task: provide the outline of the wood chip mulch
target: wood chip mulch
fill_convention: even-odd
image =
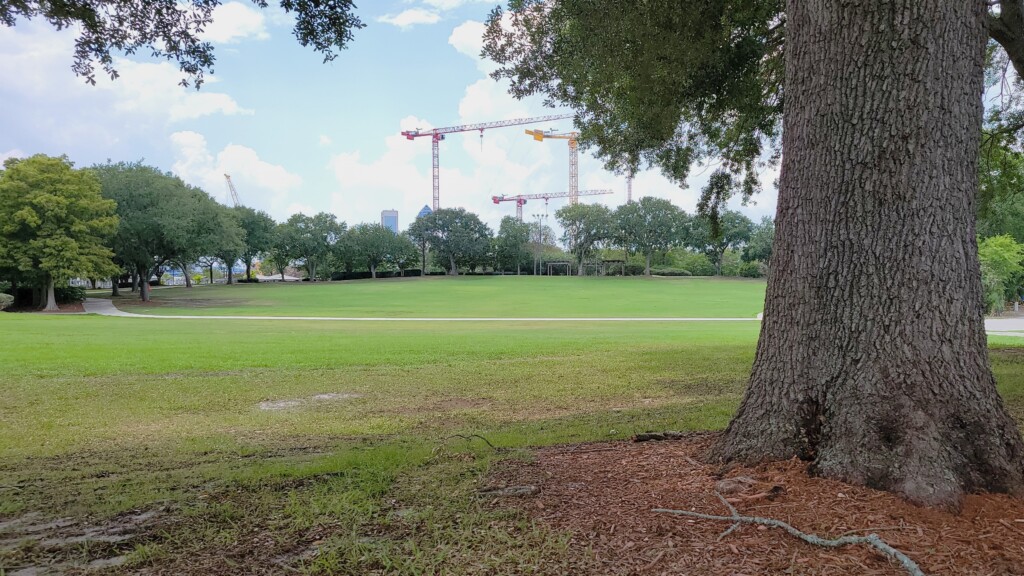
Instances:
[[[714,493],[718,490],[735,505],[741,515],[766,517],[785,521],[801,531],[826,538],[874,533],[915,561],[927,575],[1024,575],[1024,500],[1003,495],[976,495],[967,497],[959,514],[918,507],[884,492],[808,475],[806,462],[792,461],[727,469],[699,461],[715,436],[711,434],[692,434],[681,440],[642,443],[620,442],[555,447],[537,450],[535,462],[508,461],[489,478],[490,489],[506,486],[536,486],[540,490],[532,495],[495,499],[495,506],[522,506],[537,522],[572,534],[571,546],[581,553],[594,555],[606,574],[690,574],[735,576],[768,574],[831,575],[903,575],[907,573],[894,561],[864,544],[830,549],[809,545],[778,529],[745,524],[719,540],[730,524],[651,512],[652,508],[672,508],[726,516],[730,514]]]

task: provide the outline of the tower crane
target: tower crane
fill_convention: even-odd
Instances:
[[[235,187],[231,179],[230,175],[224,173],[225,180],[226,180],[231,199],[235,208],[240,206],[239,198]]]
[[[445,135],[450,133],[467,132],[476,130],[480,132],[481,138],[485,129],[529,124],[573,118],[572,114],[563,114],[538,117],[514,119],[501,121],[436,128],[428,130],[410,130],[401,132],[409,141],[419,137],[430,137],[432,142],[432,169],[433,191],[433,210],[436,211],[439,207],[439,142],[445,139]]]
[[[631,171],[627,177],[627,203],[632,203],[632,187],[634,175]]]
[[[492,201],[497,204],[514,201],[517,209],[516,213],[518,221],[522,222],[523,216],[523,207],[527,202],[528,199],[545,199],[545,209],[550,198],[574,197],[571,192],[559,192],[557,193],[548,193],[528,194],[512,196],[500,195],[502,196],[492,196]],[[613,190],[585,190],[576,192],[574,196],[590,196],[608,194],[612,194]]]
[[[569,151],[569,192],[570,204],[574,205],[578,203],[578,139],[579,133],[574,131],[564,134],[559,134],[553,131],[531,130],[526,130],[525,133],[532,136],[537,141],[542,141],[547,138],[554,139],[564,139],[568,141]]]

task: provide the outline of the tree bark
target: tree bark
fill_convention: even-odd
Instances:
[[[119,297],[119,283],[120,277],[116,276],[111,277],[112,288],[111,297]]]
[[[250,283],[252,279],[251,276],[251,260],[247,258],[245,262],[246,266],[246,280]]]
[[[208,268],[209,282],[209,283],[212,287],[213,284],[213,264],[211,263]]]
[[[648,252],[645,256],[645,276],[651,276],[651,254]]]
[[[131,279],[132,285],[131,292],[134,293],[138,291],[139,285],[139,276],[137,271],[132,272]]]
[[[137,273],[140,278],[139,287],[140,285],[140,297],[141,301],[146,302],[152,301],[150,295],[151,289],[149,280],[150,274],[150,270],[144,267],[140,267]]]
[[[183,263],[179,264],[179,266],[183,274],[185,281],[185,288],[192,288],[192,282],[190,274],[187,265]]]
[[[957,508],[965,491],[1020,492],[1024,483],[1024,447],[1019,429],[999,398],[988,362],[974,219],[986,36],[984,0],[867,0],[849,4],[826,0],[788,0],[783,154],[773,255],[762,327],[751,378],[739,411],[711,454],[719,459],[747,461],[800,457],[814,461],[813,470],[822,475],[899,493],[915,503]]]
[[[96,290],[97,288],[97,279],[95,278],[90,278],[91,288],[92,290]]]
[[[450,256],[449,258],[450,262],[450,274],[453,276],[458,276],[458,269],[455,262],[454,256]]]
[[[370,264],[371,277],[372,279],[376,279],[376,267],[374,264]]]
[[[227,269],[227,279],[226,284],[229,285],[233,284],[233,273],[232,266],[228,264]]]
[[[59,308],[56,302],[55,293],[55,282],[52,275],[47,275],[47,283],[45,301],[44,311],[59,311]]]

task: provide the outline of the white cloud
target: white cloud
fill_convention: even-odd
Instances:
[[[269,38],[266,28],[266,20],[264,15],[261,11],[240,2],[232,1],[218,6],[213,13],[213,20],[204,31],[203,38],[211,42],[223,44],[238,42],[245,39],[252,38],[262,40]]]
[[[419,8],[412,8],[397,14],[391,14],[382,16],[377,19],[380,22],[391,24],[403,29],[406,29],[415,25],[437,23],[441,18],[439,14],[435,11]]]
[[[286,219],[292,212],[294,206],[308,207],[298,204],[292,196],[302,185],[302,178],[280,165],[270,163],[261,159],[255,149],[231,143],[215,155],[209,151],[204,135],[190,131],[174,132],[170,137],[175,159],[172,171],[187,182],[202,188],[216,198],[226,203],[227,198],[224,174],[230,174],[244,205],[267,211],[278,220]]]
[[[491,0],[423,0],[423,3],[440,10],[450,10],[469,4],[475,4],[473,3],[481,4],[492,3]]]
[[[210,91],[208,86],[217,83],[216,77],[208,76],[202,91],[180,86],[181,72],[169,62],[143,63],[117,58],[114,63],[121,75],[116,81],[98,81],[97,87],[113,95],[115,109],[120,112],[141,114],[152,117],[164,117],[171,122],[218,114],[231,115],[253,115],[253,110],[241,107],[229,94]]]
[[[333,141],[332,140],[329,136],[325,135],[320,135],[319,138],[319,144],[322,146],[329,146],[331,145]]]
[[[460,53],[472,58],[481,71],[488,74],[496,68],[496,64],[482,57],[481,52],[483,48],[483,36],[486,30],[485,23],[474,21],[466,21],[453,29],[448,39],[448,43]]]
[[[21,150],[16,148],[4,152],[0,152],[0,165],[9,158],[23,158],[27,155]]]

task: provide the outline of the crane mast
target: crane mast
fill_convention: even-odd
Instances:
[[[433,195],[433,210],[436,211],[439,207],[439,143],[444,140],[446,134],[462,132],[479,131],[482,138],[483,130],[488,129],[529,124],[573,118],[572,114],[560,114],[529,118],[522,118],[483,123],[461,125],[425,130],[408,130],[400,133],[409,140],[413,140],[419,137],[430,137],[432,142],[432,173]]]
[[[227,183],[228,188],[231,200],[233,204],[236,208],[240,206],[239,198],[235,187],[231,179],[230,175],[224,173],[224,177]]]
[[[547,138],[552,139],[564,139],[568,141],[569,151],[569,192],[570,204],[574,205],[578,203],[578,139],[579,133],[574,131],[566,134],[558,134],[552,131],[532,130],[526,130],[525,133],[532,136],[537,141],[542,141]]]

